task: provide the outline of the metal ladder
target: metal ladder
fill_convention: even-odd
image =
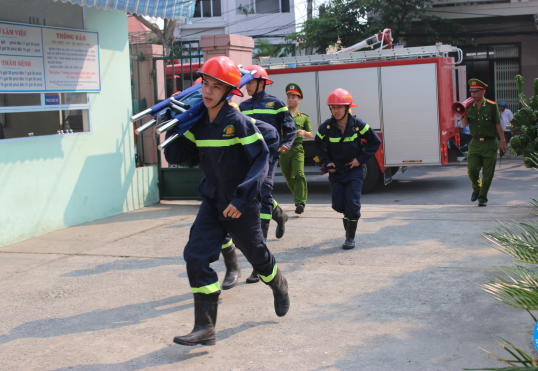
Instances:
[[[259,61],[252,62],[266,68],[272,69],[285,68],[290,68],[317,65],[329,65],[351,63],[358,63],[397,60],[438,57],[448,57],[449,53],[458,53],[458,60],[455,64],[461,63],[463,55],[462,50],[454,46],[437,43],[436,45],[428,46],[377,50],[335,54],[311,55],[307,56],[275,58],[261,57]]]

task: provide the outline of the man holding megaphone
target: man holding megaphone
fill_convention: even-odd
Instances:
[[[499,110],[497,104],[493,101],[484,98],[487,85],[481,81],[473,78],[469,82],[471,97],[474,98],[474,103],[467,107],[464,116],[461,117],[461,124],[463,128],[469,125],[472,138],[467,156],[468,164],[468,174],[471,181],[473,190],[472,194],[471,201],[479,201],[478,206],[486,206],[488,201],[487,194],[491,185],[494,174],[497,156],[497,151],[498,145],[497,136],[501,137],[500,151],[506,152],[506,142],[501,123]],[[480,170],[482,170],[482,180],[480,180]]]

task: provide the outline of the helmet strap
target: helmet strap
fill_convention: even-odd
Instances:
[[[233,90],[233,88],[231,87],[229,87],[228,91],[223,95],[219,101],[213,108],[213,109],[217,107],[227,99],[227,98]]]
[[[260,78],[256,79],[257,81],[256,91],[255,94],[260,92],[262,90],[259,90],[260,84],[263,80],[263,87],[262,91],[265,87],[265,80],[264,80]]]
[[[349,112],[350,107],[346,105],[347,107],[344,115],[342,119],[340,120],[344,120],[347,116]],[[338,123],[338,121],[334,116],[332,113],[332,109],[330,105],[329,107],[331,114],[331,115]]]

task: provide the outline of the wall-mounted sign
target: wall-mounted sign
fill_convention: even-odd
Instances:
[[[57,94],[52,95],[52,94],[50,95],[45,95],[45,105],[60,105],[60,96]]]
[[[98,32],[57,28],[34,25],[26,25],[14,23],[0,22],[0,93],[59,92],[88,92],[101,91],[99,53],[99,41]]]

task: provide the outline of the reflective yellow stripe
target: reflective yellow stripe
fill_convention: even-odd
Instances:
[[[184,135],[185,137],[195,143],[196,143],[196,140],[193,134],[188,130],[184,133]]]
[[[353,222],[358,220],[352,220],[346,217],[343,218],[346,220],[352,221]]]
[[[361,129],[359,133],[362,135],[365,134],[369,129],[370,127],[367,123],[364,128],[362,130]]]
[[[246,111],[242,111],[242,113],[246,115],[257,114],[276,114],[280,112],[289,111],[288,107],[283,107],[275,110],[273,109],[255,109]]]
[[[230,241],[227,243],[222,245],[222,249],[224,249],[232,245],[233,241],[231,238]]]
[[[254,124],[256,124],[256,120],[252,118],[251,117],[251,122]]]
[[[260,218],[263,219],[270,220],[272,219],[272,215],[270,214],[268,214],[260,213]]]
[[[194,141],[198,147],[220,147],[231,146],[237,144],[247,145],[255,142],[260,139],[263,140],[263,136],[259,133],[255,133],[247,137],[241,138],[222,139],[206,140],[196,140]]]
[[[324,139],[325,135],[321,135],[319,131],[318,130],[317,135],[320,139]]]
[[[277,271],[277,266],[275,263],[272,274],[269,276],[264,276],[260,274],[259,275],[262,280],[267,283],[273,280],[276,275]]]
[[[220,291],[220,285],[218,281],[214,283],[206,286],[204,286],[197,288],[192,288],[193,293],[198,293],[209,294],[214,293],[218,291]]]
[[[278,206],[278,204],[276,200],[273,200],[274,203],[273,210],[277,208],[276,207]]]
[[[346,137],[344,140],[344,142],[350,142],[355,140],[358,136],[356,133],[354,135],[350,137]]]
[[[345,137],[343,141],[344,142],[349,142],[354,141],[358,136],[356,132],[353,136],[349,137]],[[341,142],[339,141],[343,138],[339,137],[335,138],[331,137],[329,139],[330,142]]]

